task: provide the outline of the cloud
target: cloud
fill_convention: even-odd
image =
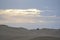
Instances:
[[[49,16],[45,16],[41,15],[41,11],[42,13],[43,11],[36,9],[0,9],[0,24],[9,24],[7,23],[13,24],[11,23],[15,24],[16,22],[16,24],[23,23],[38,23],[42,24],[55,23],[57,22],[56,19],[58,20],[60,17],[58,17],[55,15]]]
[[[3,9],[3,10],[0,10],[0,18],[1,19],[0,22],[2,22],[2,23],[35,23],[35,21],[36,19],[34,19],[35,17],[40,16],[40,12],[43,12],[41,10],[38,10],[38,9]],[[1,16],[3,16],[1,17]],[[2,18],[3,17],[3,19]],[[4,19],[4,20],[3,19]]]
[[[41,11],[36,9],[7,9],[3,10],[0,10],[0,14],[3,14],[11,16],[23,16],[34,15],[39,15]]]

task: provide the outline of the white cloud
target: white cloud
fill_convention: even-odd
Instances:
[[[42,24],[45,23],[43,24],[48,23],[55,23],[53,22],[57,23],[54,21],[48,21],[51,20],[54,18],[57,18],[56,15],[50,16],[45,16],[39,15],[42,13],[40,12],[44,12],[43,11],[36,9],[3,9],[5,10],[0,10],[0,15],[6,20],[0,20],[0,24],[3,23],[1,24],[11,23],[15,23],[13,24],[18,23],[16,24],[21,23],[38,23]],[[59,18],[60,18],[60,17],[59,16]]]
[[[41,11],[36,9],[7,9],[3,10],[0,10],[0,14],[3,14],[11,16],[24,16],[33,15],[31,16],[35,15],[39,15]]]
[[[35,9],[3,9],[5,10],[0,10],[0,15],[6,20],[0,20],[0,22],[5,23],[35,23],[35,20],[37,19],[34,19],[35,17],[40,16],[40,12],[43,12],[41,10]]]

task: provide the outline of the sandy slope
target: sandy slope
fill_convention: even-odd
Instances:
[[[35,40],[32,38],[42,37],[43,35],[43,37],[47,36],[54,37],[58,37],[56,38],[60,37],[60,29],[46,29],[34,30],[28,30],[24,28],[15,28],[9,27],[6,25],[0,25],[0,40]]]

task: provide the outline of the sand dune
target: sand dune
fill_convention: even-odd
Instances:
[[[38,40],[38,39],[40,40],[41,39],[42,40],[44,39],[44,37],[48,38],[49,36],[50,38],[48,40],[50,40],[50,38],[51,38],[51,40],[56,38],[55,37],[58,39],[60,38],[60,29],[40,29],[40,30],[36,30],[35,28],[34,30],[28,30],[24,28],[13,28],[13,27],[10,27],[6,25],[0,25],[0,40],[35,40],[36,39]],[[41,39],[41,36],[43,39]],[[47,37],[46,36],[47,36]],[[51,37],[52,37],[52,38]],[[39,38],[40,38],[40,39]]]

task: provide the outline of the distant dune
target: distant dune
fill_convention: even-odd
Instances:
[[[54,37],[47,36],[43,37],[37,37],[30,40],[60,40],[60,38],[58,37]]]
[[[44,39],[47,40],[56,40],[60,39],[60,29],[43,29],[35,30],[37,29],[32,30],[28,30],[24,28],[18,28],[10,27],[6,25],[0,25],[0,40],[41,40],[39,39],[44,40]]]

